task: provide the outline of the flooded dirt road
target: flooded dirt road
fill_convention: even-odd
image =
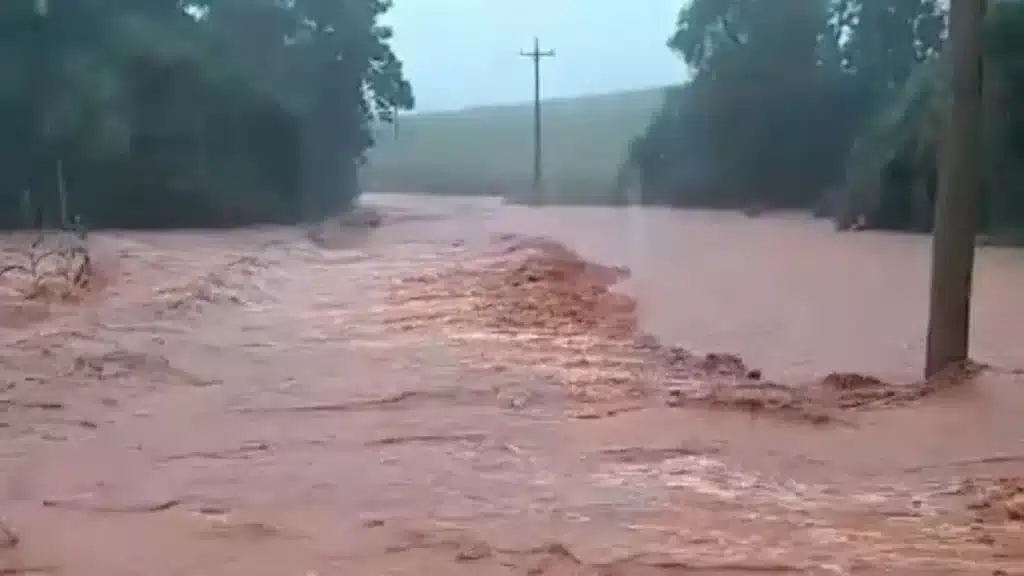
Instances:
[[[89,239],[100,278],[82,302],[49,306],[26,300],[8,288],[2,299],[0,505],[0,574],[169,575],[499,574],[637,576],[696,574],[1024,574],[1024,379],[1013,374],[1024,365],[1019,289],[1024,285],[1024,252],[986,250],[980,259],[976,357],[993,367],[914,384],[922,351],[926,239],[879,235],[836,235],[803,219],[617,210],[512,208],[494,200],[428,199],[381,196],[366,199],[384,207],[381,228],[334,230],[314,244],[302,230],[275,228],[229,232],[107,233]]]

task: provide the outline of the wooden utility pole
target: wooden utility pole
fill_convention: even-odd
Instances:
[[[976,233],[979,224],[984,181],[982,71],[983,24],[988,0],[952,0],[950,4],[949,33],[946,49],[952,70],[950,102],[941,139],[940,170],[933,237],[932,266],[925,376],[930,378],[950,365],[968,359],[970,315]]]
[[[540,64],[542,58],[555,56],[554,50],[541,51],[538,38],[534,37],[532,51],[521,51],[521,56],[530,58],[533,62],[534,74],[534,105],[533,150],[534,154],[533,163],[533,190],[535,202],[540,200],[543,181],[542,131],[541,116],[541,87]]]

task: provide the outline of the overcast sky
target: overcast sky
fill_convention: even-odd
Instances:
[[[544,97],[570,96],[663,85],[680,81],[686,73],[683,64],[664,46],[683,0],[430,0],[395,0],[395,6],[385,21],[395,28],[394,48],[404,63],[417,100],[417,110],[455,109],[470,106],[528,101],[532,98],[532,68],[529,60],[519,55],[520,50],[531,48],[533,36],[539,36],[542,50],[555,49],[557,57],[544,59],[542,66],[542,88]]]

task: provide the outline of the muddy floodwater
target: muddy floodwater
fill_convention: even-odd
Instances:
[[[1024,575],[1024,251],[984,248],[978,254],[972,365],[920,382],[927,301],[929,239],[902,234],[836,233],[826,224],[795,215],[759,216],[644,209],[510,207],[497,200],[371,195],[364,200],[384,215],[377,229],[349,223],[312,236],[294,227],[222,232],[98,233],[87,240],[95,271],[89,285],[65,299],[25,292],[25,278],[0,277],[0,574],[108,576],[167,575],[548,575],[634,576],[779,574]],[[24,258],[31,239],[9,235],[2,246],[6,260]]]

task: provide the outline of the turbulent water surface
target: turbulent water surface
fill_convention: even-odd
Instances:
[[[272,228],[228,232],[104,233],[89,239],[96,275],[87,292],[60,303],[25,297],[25,278],[0,278],[2,416],[0,573],[11,574],[139,575],[528,574],[536,575],[817,574],[1014,574],[1024,569],[1024,378],[1016,375],[1024,365],[1024,252],[986,248],[980,253],[974,336],[976,367],[918,383],[927,297],[928,239],[905,235],[833,233],[826,225],[795,216],[761,217],[657,210],[511,207],[491,199],[434,199],[378,195],[366,199],[385,215],[379,229],[345,226],[314,237],[298,229]],[[26,257],[25,238],[5,239],[8,260]]]

